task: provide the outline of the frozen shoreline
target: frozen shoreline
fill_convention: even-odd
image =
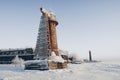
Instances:
[[[104,62],[100,62],[98,63],[91,63],[75,64],[69,64],[67,69],[59,70],[48,70],[44,71],[34,70],[24,70],[24,68],[18,67],[14,67],[14,65],[0,65],[0,79],[7,80],[120,80],[120,64],[116,64],[112,63],[114,64]]]

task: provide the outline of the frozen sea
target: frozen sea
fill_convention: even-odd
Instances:
[[[0,65],[0,80],[120,80],[120,63],[118,60],[117,62],[113,61],[105,61],[107,62],[102,61],[104,62],[91,63],[75,64],[69,64],[67,69],[61,70],[48,70],[44,71],[34,70],[24,70],[24,68],[22,67],[18,67],[20,66],[15,67],[14,65]]]

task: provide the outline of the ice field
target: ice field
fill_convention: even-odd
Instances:
[[[48,70],[44,71],[34,70],[24,70],[24,68],[19,66],[11,65],[0,65],[0,80],[120,80],[120,63],[108,62],[100,62],[96,63],[91,63],[75,64],[68,64],[68,68],[63,70]]]

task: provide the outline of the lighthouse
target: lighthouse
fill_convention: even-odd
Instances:
[[[58,24],[58,20],[57,22],[56,15],[52,12],[47,12],[44,8],[40,8],[40,10],[42,14],[39,27],[38,35],[36,45],[35,52],[36,58],[44,60],[44,59],[48,59],[48,58],[51,54],[51,52],[56,52],[54,53],[58,56],[59,55],[58,48],[57,40],[56,27]]]
[[[56,69],[62,69],[67,68],[67,60],[65,60],[61,57],[63,56],[58,54],[60,54],[58,50],[57,37],[57,33],[56,28],[58,24],[58,22],[56,18],[56,15],[52,12],[47,12],[44,8],[40,8],[40,10],[42,14],[40,21],[40,23],[39,27],[37,40],[36,44],[35,53],[34,51],[35,55],[35,59],[36,59],[38,60],[29,61],[25,63],[25,69],[37,69],[41,70]]]

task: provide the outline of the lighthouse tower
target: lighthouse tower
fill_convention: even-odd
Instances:
[[[56,27],[58,24],[55,14],[53,12],[49,12],[49,14],[44,8],[40,8],[40,10],[42,14],[40,21],[39,29],[38,34],[36,45],[35,52],[35,56],[36,54],[35,58],[39,60],[32,61],[25,63],[25,69],[35,69],[44,70],[48,69],[46,70],[51,69],[62,69],[67,68],[67,61],[63,59],[62,60],[62,55],[58,55],[60,54],[58,50],[57,40]]]
[[[55,14],[53,12],[49,12],[49,14],[44,8],[40,8],[40,10],[42,14],[41,18],[40,23],[38,34],[36,45],[35,51],[36,57],[36,58],[41,59],[48,59],[48,58],[51,54],[52,51],[54,51],[57,56],[59,55],[57,42],[56,27],[58,24],[58,22],[57,22]]]
[[[58,22],[57,22],[55,14],[52,12],[50,12],[49,19],[49,25],[50,33],[49,31],[50,36],[51,50],[52,52],[53,50],[58,57],[59,55],[57,42],[56,27],[58,24]]]

